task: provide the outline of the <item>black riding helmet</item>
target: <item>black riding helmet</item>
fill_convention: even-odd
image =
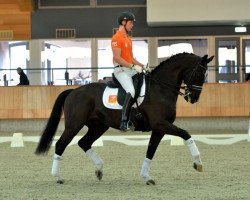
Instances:
[[[130,21],[134,21],[135,22],[136,21],[135,16],[134,14],[128,11],[124,12],[120,13],[120,14],[117,19],[118,24],[121,25],[123,20]]]

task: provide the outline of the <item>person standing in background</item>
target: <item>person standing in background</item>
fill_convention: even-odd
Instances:
[[[250,73],[246,74],[246,80],[245,78],[246,82],[250,83]]]
[[[30,84],[28,79],[27,76],[19,66],[17,69],[17,72],[20,76],[20,80],[19,84],[16,85],[29,85]]]

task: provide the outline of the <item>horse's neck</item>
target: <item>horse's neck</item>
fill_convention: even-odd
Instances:
[[[168,65],[170,66],[163,66],[152,74],[152,78],[160,82],[166,83],[168,85],[173,85],[179,87],[181,85],[182,81],[182,67],[178,66]]]
[[[173,97],[173,99],[177,100],[177,97],[179,93],[180,87],[183,81],[183,75],[187,69],[195,65],[196,60],[193,54],[182,54],[169,59],[162,63],[153,71],[151,75],[154,80],[153,86],[159,94],[157,94],[163,96],[163,95],[167,96],[167,98]]]
[[[176,102],[180,91],[180,87],[182,83],[183,79],[183,74],[187,67],[186,62],[180,58],[177,63],[174,61],[170,63],[164,63],[157,69],[155,69],[151,75],[152,79],[151,83],[152,95],[155,96],[161,97],[161,99],[165,99],[167,103],[168,102]]]

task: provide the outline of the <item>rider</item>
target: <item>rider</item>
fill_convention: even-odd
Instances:
[[[122,110],[122,114],[120,128],[121,131],[125,131],[129,130],[128,126],[128,122],[132,104],[133,99],[135,95],[135,90],[133,84],[132,77],[137,73],[141,73],[144,67],[146,69],[143,64],[138,61],[133,57],[132,48],[132,40],[129,34],[133,27],[136,20],[133,13],[127,11],[120,13],[117,19],[118,25],[119,23],[119,28],[112,38],[111,44],[113,55],[113,62],[115,67],[114,71],[114,75],[126,92],[126,95]]]

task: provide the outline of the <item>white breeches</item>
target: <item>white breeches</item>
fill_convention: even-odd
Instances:
[[[123,67],[116,67],[114,70],[114,75],[116,78],[120,83],[126,92],[126,93],[130,93],[133,98],[134,98],[135,94],[135,89],[134,89],[132,77],[137,73],[136,71],[129,68]]]

